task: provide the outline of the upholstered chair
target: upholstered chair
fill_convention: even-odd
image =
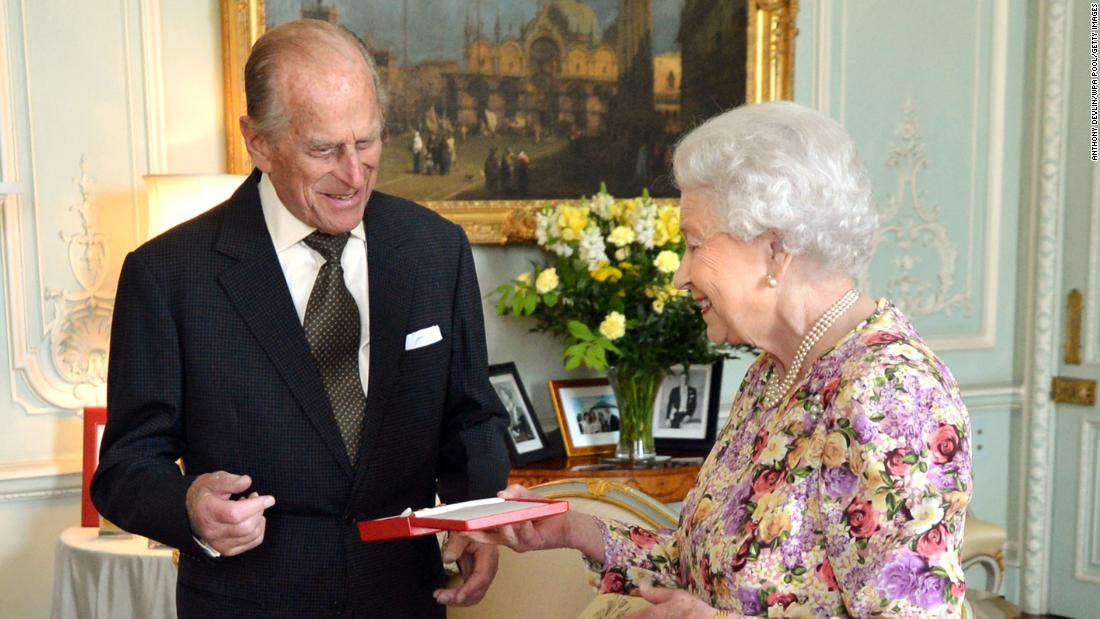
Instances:
[[[974,566],[980,566],[986,574],[986,591],[999,594],[1001,587],[1004,571],[1003,547],[1007,537],[1005,529],[993,523],[981,519],[967,511],[960,559],[964,570]]]

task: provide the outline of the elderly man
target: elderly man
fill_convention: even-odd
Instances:
[[[440,550],[434,536],[366,544],[358,540],[356,522],[432,505],[437,494],[448,502],[488,496],[503,487],[508,469],[504,412],[488,380],[480,296],[468,241],[460,228],[410,202],[374,191],[382,147],[384,96],[371,57],[352,34],[325,22],[305,20],[276,27],[256,42],[246,68],[248,111],[240,126],[256,170],[227,202],[143,245],[127,257],[119,281],[109,373],[108,422],[91,494],[101,514],[125,528],[181,549],[177,602],[180,617],[443,617],[445,604],[476,604],[497,569],[495,548],[457,541],[444,547],[443,560],[457,559],[466,580],[454,589],[444,589]]]

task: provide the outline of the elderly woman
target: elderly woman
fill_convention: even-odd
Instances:
[[[574,513],[477,534],[476,539],[504,543],[518,550],[571,547],[582,551],[606,592],[639,592],[656,605],[639,617],[783,616],[788,617],[870,616],[933,617],[957,616],[965,587],[959,560],[965,510],[972,490],[968,416],[952,375],[894,304],[859,294],[853,280],[868,260],[877,221],[867,175],[846,132],[834,121],[794,103],[777,102],[739,108],[712,119],[688,134],[676,148],[673,171],[681,192],[682,230],[688,247],[674,281],[695,297],[712,341],[749,344],[763,351],[742,382],[728,420],[683,506],[678,530],[655,532]],[[501,494],[526,498],[530,493],[515,485]]]

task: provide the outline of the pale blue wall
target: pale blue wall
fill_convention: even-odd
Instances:
[[[847,0],[801,3],[796,58],[796,101],[817,107],[844,124],[857,142],[872,178],[886,234],[871,265],[869,291],[889,296],[911,312],[915,324],[955,374],[970,410],[974,437],[974,513],[1009,529],[1009,563],[1014,563],[1021,532],[1018,520],[1021,448],[1018,432],[1022,403],[1023,307],[1018,301],[1018,274],[1026,238],[1020,228],[1023,196],[1020,179],[1026,168],[1025,116],[1030,102],[1025,86],[1031,62],[1028,25],[1035,10],[1026,3],[930,1],[910,3]],[[912,162],[917,148],[926,164],[903,174],[904,162]],[[897,213],[891,216],[891,197],[902,197]],[[1015,581],[1010,577],[1006,590],[1015,599]],[[915,238],[905,236],[913,230],[925,230]],[[910,294],[905,293],[905,275],[910,281]],[[891,167],[892,156],[903,165]]]

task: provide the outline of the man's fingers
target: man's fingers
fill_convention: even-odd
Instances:
[[[234,556],[240,554],[257,546],[263,541],[266,528],[266,519],[261,516],[259,522],[250,533],[250,534],[242,538],[238,539],[227,540],[227,543],[231,544],[227,550],[221,551],[224,556]]]
[[[213,514],[215,521],[223,524],[234,525],[242,523],[263,512],[275,504],[274,496],[263,495],[251,498],[241,499],[234,501],[219,501],[213,507]]]
[[[205,487],[213,493],[226,496],[243,492],[251,486],[252,481],[249,475],[239,475],[223,471],[219,471],[214,473],[200,476],[195,483],[203,483]]]
[[[434,594],[437,601],[442,604],[461,606],[467,606],[475,604],[481,601],[488,589],[497,570],[498,556],[495,546],[477,544],[466,547],[466,552],[457,560],[463,575],[463,583],[458,587],[451,589],[439,589]]]
[[[462,555],[466,548],[471,543],[471,539],[465,534],[452,534],[448,536],[442,550],[442,556],[443,562],[448,563],[453,562]]]

